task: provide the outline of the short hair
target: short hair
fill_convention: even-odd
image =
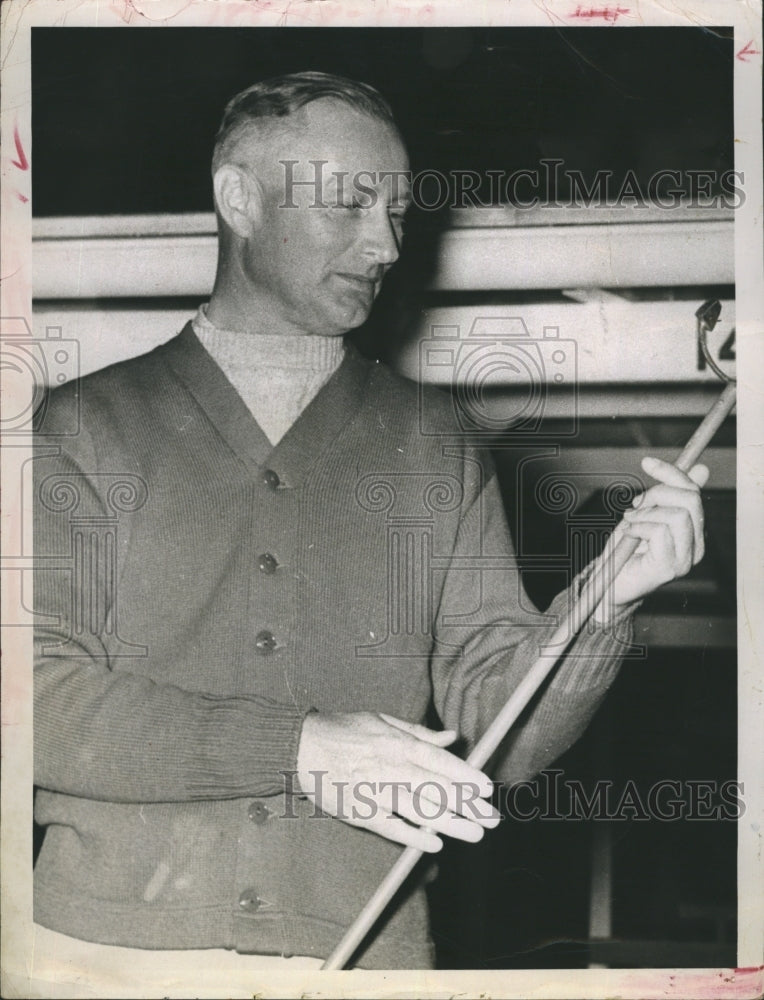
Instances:
[[[389,104],[376,89],[366,83],[319,71],[305,71],[270,78],[256,83],[233,97],[226,106],[215,140],[212,162],[213,171],[228,157],[248,126],[263,119],[283,118],[314,101],[323,98],[334,98],[383,122],[397,131],[398,127]]]

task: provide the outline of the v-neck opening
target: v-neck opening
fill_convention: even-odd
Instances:
[[[166,360],[205,413],[220,435],[255,476],[265,468],[274,468],[284,486],[294,487],[301,483],[322,452],[336,440],[353,419],[359,408],[371,364],[351,345],[347,344],[343,361],[277,443],[273,445],[236,389],[198,338],[189,322],[177,337],[164,346]]]

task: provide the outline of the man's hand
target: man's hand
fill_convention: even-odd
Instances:
[[[700,489],[707,482],[709,471],[704,465],[695,465],[687,475],[667,462],[648,457],[642,460],[642,469],[659,483],[636,498],[614,533],[614,542],[624,535],[640,539],[640,545],[615,580],[610,601],[606,599],[595,613],[595,620],[603,621],[607,616],[607,605],[615,610],[620,606],[641,598],[663,584],[684,575],[702,558],[704,553],[703,516]]]
[[[456,732],[446,730],[438,732],[382,714],[364,712],[343,714],[309,714],[304,720],[297,761],[300,789],[324,811],[350,824],[371,830],[386,838],[428,852],[439,851],[443,844],[436,832],[474,843],[482,838],[485,829],[498,825],[500,814],[485,800],[492,794],[492,783],[487,776],[443,748],[456,740]]]

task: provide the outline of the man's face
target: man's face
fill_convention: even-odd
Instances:
[[[264,302],[281,327],[298,333],[340,335],[366,321],[385,274],[399,256],[405,211],[409,198],[408,157],[395,129],[334,99],[323,99],[310,103],[285,120],[285,130],[269,136],[257,154],[254,169],[263,190],[262,220],[245,252],[244,271],[259,301]]]

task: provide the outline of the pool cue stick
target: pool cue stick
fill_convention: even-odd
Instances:
[[[621,538],[615,546],[608,544],[599,558],[573,607],[558,626],[536,660],[467,758],[467,762],[480,770],[493,754],[523,710],[561,658],[572,640],[609,591],[616,576],[638,547],[639,540],[631,536]],[[338,945],[322,966],[322,970],[337,970],[343,968],[423,854],[420,849],[409,846],[405,848]],[[686,473],[692,468],[736,403],[736,387],[734,382],[729,382],[675,461],[673,466]]]

